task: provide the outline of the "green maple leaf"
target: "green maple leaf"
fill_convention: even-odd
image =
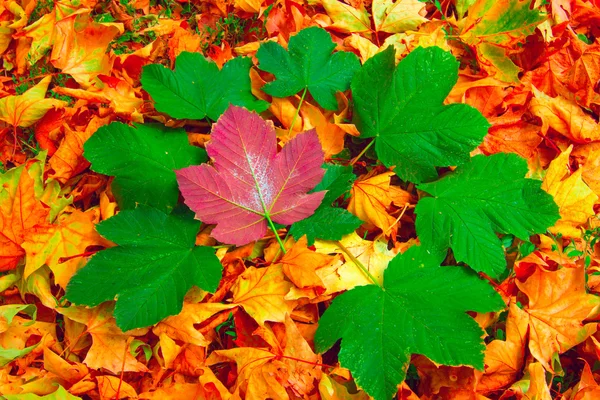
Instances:
[[[483,331],[465,311],[488,312],[503,309],[505,305],[500,296],[488,284],[466,268],[438,266],[444,254],[429,251],[423,246],[415,246],[391,260],[384,274],[384,287],[373,285],[357,287],[336,297],[319,321],[319,325],[315,337],[317,351],[322,352],[332,347],[338,339],[342,339],[339,357],[342,366],[350,370],[357,384],[377,400],[390,399],[397,391],[397,386],[405,377],[411,354],[421,354],[440,364],[456,366],[469,365],[482,370],[485,345],[482,339]]]
[[[345,193],[349,191],[356,177],[352,172],[353,167],[327,164],[322,165],[326,171],[322,180],[311,192],[327,191],[319,207],[314,214],[307,218],[293,224],[290,230],[290,234],[297,239],[305,235],[307,236],[308,244],[312,245],[316,238],[327,240],[339,240],[345,235],[355,230],[362,224],[361,220],[346,210],[341,208],[332,207],[332,203]]]
[[[177,58],[175,64],[175,72],[159,64],[144,66],[141,79],[142,88],[150,94],[155,102],[155,108],[159,111],[167,114],[174,118],[185,119],[202,119],[206,117],[216,121],[230,104],[242,106],[250,110],[261,112],[268,108],[268,103],[257,99],[251,94],[251,84],[249,73],[252,63],[250,58],[242,57],[236,57],[225,64],[220,71],[214,62],[208,60],[200,53],[183,52]]]
[[[157,125],[138,125],[134,127],[114,122],[98,129],[84,145],[84,155],[91,164],[91,169],[99,173],[115,176],[112,187],[121,209],[135,208],[137,204],[145,204],[164,210],[170,210],[177,204],[179,193],[174,170],[207,161],[206,150],[189,145],[186,132],[182,129],[172,129]]]
[[[296,35],[290,38],[287,51],[278,43],[268,42],[261,45],[256,55],[259,61],[259,68],[275,75],[275,81],[266,84],[262,89],[267,94],[281,98],[294,95],[303,90],[307,89],[319,105],[328,110],[337,110],[338,104],[335,95],[337,91],[344,91],[348,89],[353,76],[360,67],[360,62],[355,54],[347,52],[340,52],[332,53],[336,46],[333,42],[329,33],[320,27],[311,27],[302,30]]]
[[[480,143],[487,132],[489,124],[479,111],[472,107],[464,104],[443,105],[443,101],[457,81],[458,73],[458,63],[451,54],[437,47],[417,48],[402,60],[396,69],[393,46],[370,58],[356,75],[351,85],[355,107],[355,123],[362,137],[375,137],[375,149],[380,161],[388,167],[396,166],[394,171],[401,179],[418,183],[437,178],[436,167],[458,165],[468,161],[470,152]]]
[[[421,198],[416,207],[416,228],[419,239],[423,245],[435,251],[445,251],[451,247],[456,260],[464,262],[477,271],[482,271],[493,277],[498,277],[506,269],[506,261],[502,243],[495,233],[512,234],[523,240],[528,240],[530,235],[543,232],[557,221],[560,215],[551,195],[542,190],[540,181],[524,178],[528,171],[527,162],[515,154],[500,153],[490,156],[479,155],[472,158],[471,162],[462,166],[439,180],[431,183],[417,185],[419,189],[433,196]]]
[[[66,296],[72,303],[93,306],[117,298],[115,309],[115,316],[117,324],[123,331],[153,325],[165,317],[178,314],[182,308],[183,299],[188,290],[194,285],[208,291],[215,291],[221,278],[222,267],[212,248],[194,245],[200,225],[191,215],[167,214],[153,208],[142,206],[132,210],[122,211],[115,216],[97,225],[98,233],[119,245],[96,253],[87,264],[73,276],[67,287]]]

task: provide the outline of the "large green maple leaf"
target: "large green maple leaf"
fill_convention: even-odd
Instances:
[[[515,154],[501,153],[490,156],[479,155],[472,158],[471,162],[458,168],[453,172],[434,182],[418,185],[419,189],[432,195],[420,199],[415,210],[417,214],[416,225],[417,234],[422,244],[434,251],[445,251],[451,247],[457,261],[463,261],[477,271],[482,271],[493,277],[497,277],[504,272],[506,265],[505,255],[501,242],[496,233],[510,233],[526,241],[530,235],[543,232],[560,218],[557,206],[550,195],[541,189],[541,181],[524,178],[528,170],[526,161]]]
[[[355,54],[347,52],[338,52],[332,53],[336,46],[328,32],[318,27],[311,27],[302,30],[296,35],[290,38],[287,51],[278,43],[268,42],[261,45],[256,55],[259,61],[259,68],[275,75],[276,80],[267,84],[261,89],[268,94],[280,98],[294,95],[306,88],[319,105],[329,110],[337,110],[338,104],[335,95],[337,91],[343,91],[348,89],[353,76],[360,67],[359,59]]]
[[[465,311],[488,312],[504,309],[504,302],[492,287],[466,268],[438,266],[444,254],[433,252],[422,246],[414,246],[392,260],[384,273],[384,286],[368,285],[355,288],[336,297],[321,318],[315,337],[315,344],[318,351],[322,352],[332,347],[338,339],[342,339],[339,357],[342,366],[349,369],[358,385],[377,400],[390,399],[397,391],[397,386],[405,377],[411,354],[422,354],[437,363],[448,365],[470,365],[482,370],[485,345],[482,339],[484,332]]]
[[[165,317],[178,314],[181,310],[185,294],[194,285],[208,291],[215,291],[221,278],[222,267],[212,248],[194,245],[201,222],[193,219],[189,212],[185,214],[175,213],[168,215],[153,208],[142,206],[132,210],[122,211],[115,216],[97,225],[98,233],[119,245],[99,252],[80,270],[74,275],[67,286],[66,297],[73,303],[92,306],[117,298],[115,316],[117,324],[123,331],[153,325]]]
[[[91,164],[91,169],[99,173],[116,176],[111,186],[121,209],[135,208],[137,204],[143,204],[169,211],[177,204],[179,193],[174,170],[207,161],[206,150],[189,145],[186,132],[182,129],[171,129],[155,124],[130,126],[120,123],[114,122],[98,129],[84,145],[84,155]]]
[[[144,67],[141,79],[142,88],[150,94],[155,102],[156,109],[175,118],[200,120],[206,117],[216,121],[230,104],[242,106],[250,110],[263,111],[268,107],[268,103],[257,99],[251,94],[251,84],[249,73],[252,63],[250,58],[244,57],[237,57],[227,62],[220,71],[214,62],[208,60],[200,53],[183,52],[177,58],[175,64],[175,72],[159,64],[152,64]]]
[[[477,109],[464,104],[443,105],[443,101],[457,81],[459,64],[453,56],[437,47],[417,48],[407,56],[395,67],[394,47],[389,47],[384,51],[370,58],[356,75],[351,85],[355,107],[355,122],[363,137],[375,137],[375,149],[380,161],[388,167],[395,166],[395,172],[401,179],[418,183],[437,178],[436,167],[458,165],[468,161],[470,152],[482,141],[490,125]]]

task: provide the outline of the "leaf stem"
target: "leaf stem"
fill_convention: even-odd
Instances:
[[[279,258],[279,257],[282,252],[282,250],[284,250],[283,254],[285,254],[285,250],[282,248],[280,248],[275,255],[273,259],[272,263],[276,263]],[[283,240],[284,244],[286,242],[288,237],[289,237],[290,231],[288,230]],[[279,236],[277,235],[276,235],[277,237]]]
[[[302,93],[302,95],[295,114],[289,129],[288,131],[288,135],[291,134],[292,131],[299,113],[307,92],[307,87],[305,87]]]
[[[336,241],[336,243],[345,254],[349,257],[352,262],[354,262],[357,267],[376,285],[383,289],[383,287],[377,280],[361,262],[355,257],[350,252],[340,241]]]
[[[273,232],[282,252],[285,256],[286,250],[284,244],[281,239],[273,222],[268,214],[265,214],[265,217],[267,220],[271,229]]]
[[[353,158],[349,165],[352,166],[362,157],[375,142],[375,139],[373,139],[354,159]]]

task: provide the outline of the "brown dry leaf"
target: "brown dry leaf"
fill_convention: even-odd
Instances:
[[[582,178],[583,171],[582,167],[570,175],[569,170],[569,157],[573,148],[572,144],[568,149],[561,153],[556,159],[552,161],[547,171],[542,184],[542,189],[552,195],[559,208],[561,219],[552,227],[548,229],[555,234],[560,233],[565,237],[580,237],[582,233],[577,227],[587,222],[588,218],[596,214],[593,209],[595,203],[598,201],[598,197],[585,183]]]
[[[560,95],[554,98],[549,96],[533,87],[534,98],[531,99],[530,110],[533,114],[541,118],[542,122],[542,133],[546,135],[550,127],[562,135],[577,143],[585,143],[600,140],[600,125],[590,116],[584,113],[580,107],[575,103],[566,99]]]
[[[112,244],[100,236],[95,230],[95,226],[99,221],[99,209],[90,209],[85,212],[76,210],[68,215],[63,214],[58,220],[56,225],[47,225],[30,231],[22,244],[22,246],[26,253],[26,263],[24,273],[24,278],[28,278],[32,273],[44,265],[48,266],[54,274],[54,281],[64,289],[74,273],[86,264],[87,260],[84,254],[88,246],[98,246],[108,247]]]
[[[53,65],[64,73],[69,74],[84,88],[88,87],[93,79],[99,74],[110,75],[110,70],[112,66],[112,61],[107,53],[108,45],[118,34],[124,32],[121,24],[113,24],[107,25],[94,22],[88,12],[77,12],[57,22],[55,26],[55,40],[51,55],[51,61]]]
[[[284,274],[299,288],[314,288],[321,292],[325,290],[325,286],[319,276],[317,275],[316,270],[327,266],[331,264],[335,258],[331,256],[316,252],[307,248],[307,238],[304,236],[294,244],[294,245],[282,258],[278,263],[282,265]]]
[[[98,128],[110,122],[110,117],[102,118],[94,116],[84,130],[72,130],[67,124],[65,127],[65,137],[55,153],[49,160],[49,165],[53,172],[49,176],[64,184],[69,179],[85,170],[90,165],[83,156],[83,145],[92,135]]]
[[[527,342],[527,320],[523,319],[518,319],[515,315],[516,311],[513,309],[518,307],[513,300],[510,304],[508,317],[506,323],[506,340],[494,340],[487,345],[484,358],[485,370],[479,381],[477,388],[477,392],[486,393],[496,391],[513,383],[520,374],[525,361],[524,359]]]
[[[272,265],[265,268],[260,268],[250,267],[240,275],[231,289],[234,304],[242,306],[247,313],[254,318],[259,325],[263,326],[266,321],[283,322],[286,314],[291,314],[296,304],[295,301],[284,300],[284,297],[294,285],[285,279],[282,265]]]
[[[516,307],[511,308],[516,325],[527,324],[529,328],[529,349],[532,355],[549,371],[553,371],[551,359],[555,353],[561,354],[580,343],[596,331],[597,323],[582,324],[585,319],[593,317],[597,314],[600,303],[600,297],[587,294],[585,284],[585,270],[583,266],[573,268],[563,268],[556,271],[546,271],[538,266],[525,282],[516,281],[517,286],[529,299],[528,305],[522,308]]]
[[[128,398],[131,399],[138,399],[137,393],[133,387],[119,377],[113,376],[105,375],[96,377],[98,384],[98,389],[101,400],[116,400]]]
[[[144,335],[149,329],[139,329],[123,332],[117,327],[112,313],[114,306],[110,301],[99,306],[89,309],[90,308],[72,306],[67,308],[57,308],[58,312],[73,321],[81,323],[85,326],[85,333],[89,333],[92,339],[92,344],[83,362],[90,368],[95,369],[103,368],[115,374],[123,371],[144,372],[148,370],[145,365],[137,361],[131,354],[129,350],[129,345],[134,336]]]
[[[376,169],[370,173],[359,177],[354,183],[351,189],[351,195],[348,210],[353,214],[366,223],[368,229],[374,226],[382,230],[385,235],[396,236],[396,219],[387,212],[392,202],[390,194],[390,179],[395,174],[391,171],[376,175]]]
[[[4,121],[14,126],[29,127],[42,118],[50,109],[64,107],[67,103],[60,100],[49,98],[45,98],[46,92],[52,79],[52,76],[46,76],[37,84],[29,89],[21,95],[17,95],[7,96],[0,99],[0,120]]]
[[[177,315],[168,317],[160,322],[152,329],[153,333],[157,335],[166,334],[172,339],[202,347],[208,346],[211,343],[193,326],[205,321],[217,313],[224,310],[230,309],[236,306],[232,304],[210,303],[184,303],[182,311]]]

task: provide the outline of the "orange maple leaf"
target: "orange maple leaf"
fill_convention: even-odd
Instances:
[[[538,266],[525,282],[516,281],[517,286],[528,298],[528,304],[522,309],[518,307],[512,307],[511,311],[517,324],[526,323],[529,328],[529,349],[532,355],[549,371],[554,371],[551,360],[555,353],[561,354],[583,341],[597,330],[597,323],[584,323],[583,321],[598,314],[600,306],[600,297],[588,294],[585,285],[585,269],[582,265],[574,268],[562,268],[556,271],[547,271]]]

